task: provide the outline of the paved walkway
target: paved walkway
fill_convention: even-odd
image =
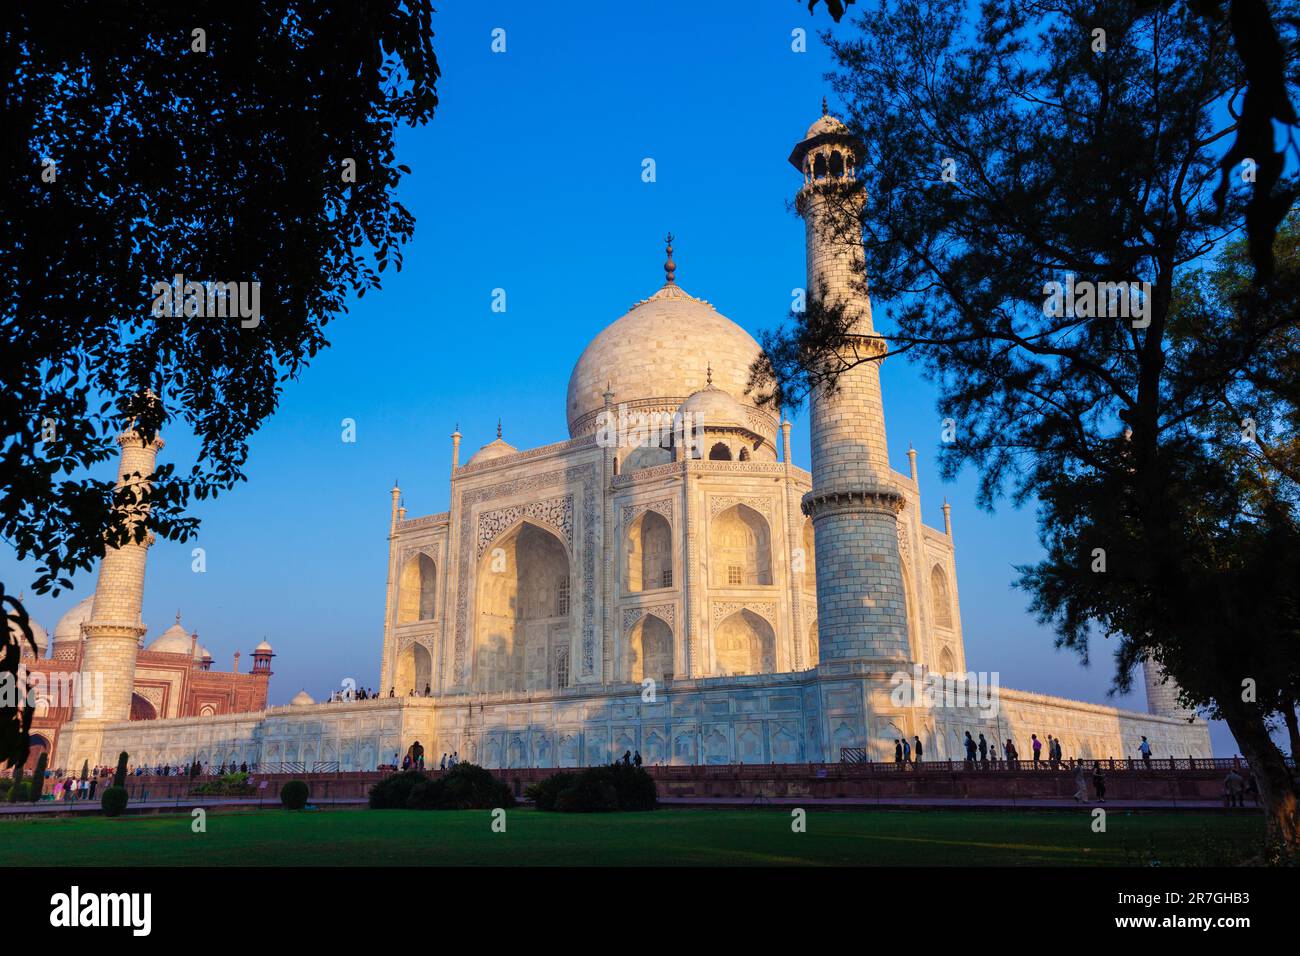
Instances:
[[[1093,801],[1081,805],[1070,799],[969,798],[956,800],[945,798],[888,797],[878,799],[789,797],[762,798],[732,797],[661,797],[659,803],[666,808],[751,809],[758,808],[810,808],[832,810],[909,809],[1004,811],[1009,810],[1058,811],[1102,806],[1111,811],[1178,812],[1259,812],[1255,807],[1227,811],[1218,800],[1149,801],[1117,800],[1099,804]],[[278,797],[252,798],[196,796],[178,799],[132,800],[127,812],[185,811],[196,807],[275,808],[279,805]],[[28,803],[0,803],[0,815],[74,815],[100,812],[99,800]],[[368,803],[365,797],[320,800],[316,806],[362,807]]]

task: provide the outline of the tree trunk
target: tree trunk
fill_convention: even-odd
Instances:
[[[1282,754],[1272,741],[1262,716],[1235,707],[1231,709],[1224,708],[1223,716],[1256,778],[1266,816],[1268,844],[1277,846],[1292,859],[1300,859],[1300,796],[1297,792],[1295,782]]]

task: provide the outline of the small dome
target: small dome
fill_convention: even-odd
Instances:
[[[253,654],[266,653],[273,653],[272,647],[264,638],[253,650]]]
[[[290,706],[306,706],[315,704],[315,701],[304,689],[294,696],[290,702]]]
[[[827,134],[845,134],[849,132],[847,126],[833,115],[825,114],[817,119],[808,129],[804,138],[810,139],[816,136]]]
[[[190,654],[193,642],[191,636],[180,623],[180,615],[178,611],[176,618],[176,622],[153,641],[147,645],[146,651],[151,652],[183,654]]]
[[[477,464],[505,457],[517,453],[516,448],[499,437],[484,446],[469,459],[467,465]]]
[[[194,660],[199,661],[212,661],[212,656],[208,649],[202,645],[196,644],[194,654]]]
[[[32,632],[32,636],[38,649],[36,657],[44,657],[48,646],[48,632],[33,618],[29,616],[29,625]],[[26,639],[21,637],[21,630],[15,622],[9,621],[9,633],[20,642],[20,656],[32,657],[32,650]]]
[[[81,637],[81,624],[90,619],[94,599],[92,594],[79,602],[60,619],[56,626],[53,637],[56,647],[61,644],[67,645],[80,643]]]
[[[733,427],[751,429],[744,406],[726,391],[711,385],[690,395],[678,410],[683,422],[692,425],[698,423],[706,428]]]

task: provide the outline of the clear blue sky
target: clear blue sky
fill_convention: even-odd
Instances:
[[[377,687],[382,637],[390,487],[399,477],[411,517],[448,509],[449,435],[459,421],[467,455],[492,438],[500,416],[506,439],[521,449],[565,439],[565,388],[573,364],[590,338],[662,283],[663,235],[672,230],[680,284],[753,333],[784,319],[793,289],[804,284],[803,227],[786,206],[801,180],[785,158],[819,112],[830,62],[815,33],[832,24],[823,10],[811,18],[802,0],[775,0],[743,6],[641,0],[631,3],[449,5],[435,16],[441,104],[428,127],[401,135],[399,158],[412,168],[401,195],[418,222],[401,274],[386,273],[383,292],[366,296],[330,328],[331,346],[285,394],[280,410],[252,443],[247,483],[194,511],[204,522],[197,542],[156,544],[150,555],[144,615],[151,639],[171,623],[178,608],[223,669],[265,636],[276,648],[271,702],[284,703],[302,687],[319,698],[346,677]],[[918,449],[924,518],[940,528],[944,495],[952,502],[959,591],[969,667],[1000,672],[1002,685],[1103,703],[1113,668],[1104,641],[1086,670],[1026,614],[1026,595],[1013,590],[1014,567],[1040,556],[1032,510],[977,511],[972,472],[944,487],[934,462],[941,428],[935,389],[902,360],[887,362],[882,373],[892,464],[905,473],[909,441]],[[94,586],[93,574],[81,574],[71,595],[33,597],[30,606],[46,628]],[[0,557],[0,576],[17,586],[35,577],[6,550]],[[807,413],[798,414],[793,432],[797,464],[808,467]],[[193,452],[185,436],[170,434],[166,458]],[[207,549],[207,573],[191,573],[190,549]],[[791,52],[791,30],[808,30],[808,53]],[[1215,727],[1216,753],[1236,753],[1230,734]],[[356,444],[340,441],[342,419],[357,422]],[[491,31],[506,30],[506,53],[491,53]],[[507,312],[490,311],[494,288],[507,291]],[[658,182],[642,182],[642,160],[655,159]],[[1140,684],[1135,694],[1112,702],[1145,710]]]

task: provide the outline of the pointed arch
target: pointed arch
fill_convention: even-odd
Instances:
[[[625,553],[624,576],[626,591],[634,593],[673,586],[673,552],[671,528],[666,518],[657,511],[647,510],[637,517],[629,526],[625,541]]]
[[[948,585],[947,576],[939,564],[935,564],[932,568],[930,576],[930,587],[933,611],[936,626],[948,629],[953,628],[953,619],[950,594]]]
[[[656,614],[645,614],[637,622],[629,634],[627,653],[630,681],[639,682],[648,678],[660,682],[673,679],[674,663],[674,645],[672,627]]]
[[[421,644],[413,642],[401,651],[398,657],[397,667],[393,685],[395,694],[399,696],[424,695],[426,687],[432,689],[432,657],[428,649]]]
[[[408,623],[435,618],[437,569],[434,560],[423,551],[409,557],[404,563],[399,579],[398,604],[398,623]]]
[[[711,522],[709,548],[712,583],[714,587],[772,585],[771,560],[771,534],[767,521],[758,511],[744,504],[736,504],[719,513]]]
[[[715,672],[718,676],[732,676],[775,672],[775,635],[770,623],[759,615],[747,609],[742,609],[731,614],[719,624],[714,634]]]
[[[808,629],[806,651],[806,664],[809,669],[817,666],[820,661],[820,653],[818,623],[818,619],[814,618]]]
[[[572,631],[570,555],[561,537],[553,530],[530,519],[522,519],[485,549],[477,570],[475,633],[472,678],[474,689],[480,692],[514,692],[549,688],[567,682],[567,651]]]
[[[732,455],[730,447],[724,442],[717,442],[711,448],[708,456],[709,460],[722,461],[732,461]]]

